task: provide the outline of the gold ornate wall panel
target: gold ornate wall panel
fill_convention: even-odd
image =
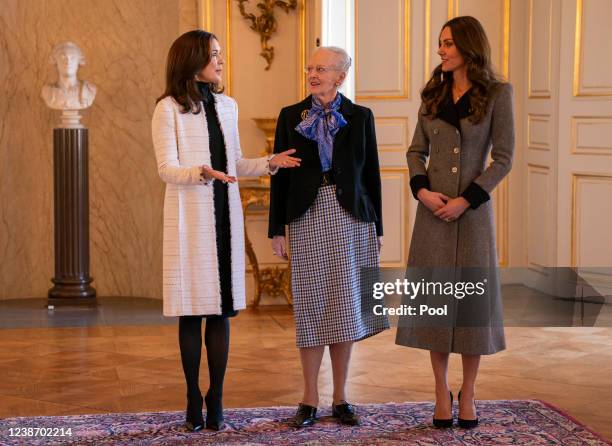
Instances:
[[[552,31],[553,7],[552,0],[529,0],[529,38],[528,47],[529,51],[528,60],[528,98],[550,98],[552,87],[552,54],[553,40]]]
[[[596,155],[612,155],[612,116],[604,117],[573,116],[571,120],[571,151],[573,154]]]
[[[573,96],[612,96],[612,70],[608,68],[602,69],[602,58],[607,62],[612,51],[612,39],[610,35],[610,26],[612,15],[612,0],[576,0],[576,21],[575,36],[573,85]]]
[[[400,152],[404,155],[407,150],[409,145],[409,136],[410,132],[409,125],[409,118],[405,117],[381,117],[375,119],[376,123],[376,133],[379,152]]]
[[[528,148],[534,150],[551,151],[550,142],[551,135],[552,133],[550,115],[546,114],[527,113],[527,140]]]
[[[355,0],[355,87],[357,100],[380,100],[409,99],[410,95],[410,0]]]
[[[612,231],[610,231],[610,222],[612,218],[612,174],[586,173],[573,173],[572,177],[571,226],[571,266],[576,267],[608,267],[612,266],[610,251],[612,244]]]
[[[197,0],[198,27],[205,30],[213,30],[213,0]]]
[[[388,168],[381,168],[381,176],[383,199],[384,245],[381,254],[381,266],[386,267],[405,267],[408,255],[409,240],[408,227],[409,221],[408,217],[409,191],[409,177],[407,168],[398,169]]]
[[[541,272],[544,267],[551,266],[549,257],[550,237],[551,233],[550,229],[551,223],[550,216],[551,176],[550,168],[542,165],[527,164],[527,220],[526,225],[527,239],[526,254],[528,267]]]

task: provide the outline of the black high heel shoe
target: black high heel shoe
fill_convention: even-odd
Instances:
[[[206,406],[207,410],[206,417],[206,428],[217,431],[223,429],[225,425],[224,421],[222,403],[222,396],[213,397],[209,389],[205,397]]]
[[[433,418],[433,423],[434,427],[439,428],[451,428],[453,424],[452,412],[453,402],[453,396],[452,392],[449,391],[451,403],[450,402],[451,412],[451,418],[447,419],[439,419]]]
[[[186,420],[185,425],[188,430],[192,432],[196,432],[202,430],[204,427],[204,422],[202,414],[203,402],[202,396],[199,392],[197,396],[187,396],[188,404],[187,402],[186,416]]]
[[[459,417],[458,419],[458,423],[461,428],[467,429],[471,429],[477,427],[479,423],[479,420],[477,416],[476,419],[463,419]],[[460,402],[461,395],[461,391],[459,391],[458,395],[458,399]]]

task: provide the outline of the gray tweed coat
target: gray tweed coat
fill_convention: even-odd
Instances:
[[[407,317],[399,321],[396,344],[436,351],[472,354],[492,354],[505,348],[502,308],[495,234],[493,206],[488,196],[511,169],[514,148],[513,89],[509,83],[501,83],[493,88],[483,120],[475,125],[465,118],[458,120],[460,129],[439,117],[433,119],[423,116],[424,106],[420,109],[417,124],[411,145],[407,153],[407,160],[414,194],[418,184],[451,197],[463,196],[472,204],[458,220],[450,222],[441,220],[419,202],[410,246],[407,275],[414,280],[454,275],[456,279],[471,276],[485,277],[488,282],[485,295],[469,300],[445,299],[452,303],[449,313],[442,325],[415,326]],[[487,167],[487,156],[491,152],[492,161]],[[471,273],[466,273],[466,267],[475,267]],[[424,268],[415,274],[413,267]],[[468,322],[459,324],[459,320]]]

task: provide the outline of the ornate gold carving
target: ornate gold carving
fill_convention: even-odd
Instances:
[[[266,146],[264,150],[263,149],[259,156],[268,156],[273,154],[275,136],[276,124],[276,118],[252,118],[256,123],[257,127],[265,134],[266,140]],[[270,179],[269,175],[259,176],[260,183],[268,185],[270,184]]]
[[[273,152],[275,136],[276,124],[277,118],[253,118],[258,128],[265,134],[266,140],[266,148],[261,152],[260,156],[264,156],[271,155]]]
[[[286,13],[297,8],[297,0],[290,0],[286,1],[280,0],[262,0],[256,4],[261,13],[259,16],[246,12],[245,5],[250,0],[237,0],[241,15],[251,23],[249,27],[260,35],[262,50],[260,54],[267,62],[265,70],[269,70],[274,57],[274,46],[268,46],[268,42],[273,34],[277,29],[277,21],[274,15],[274,8],[277,6],[284,10]]]
[[[248,236],[246,225],[246,217],[251,206],[264,207],[269,207],[270,202],[269,191],[269,186],[257,182],[249,181],[241,182],[240,191],[245,221],[245,241],[247,257],[252,268],[254,280],[254,307],[259,305],[262,293],[272,296],[276,296],[283,295],[289,304],[292,305],[291,283],[290,279],[291,277],[290,268],[286,267],[274,267],[260,268],[259,263],[251,242]]]

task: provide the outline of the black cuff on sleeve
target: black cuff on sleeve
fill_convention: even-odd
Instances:
[[[285,236],[285,226],[284,224],[281,226],[275,227],[269,226],[268,236],[269,240],[276,236]]]
[[[380,222],[380,220],[377,220],[375,224],[376,231],[376,235],[379,237],[383,236],[383,232],[382,225]]]
[[[480,186],[476,182],[471,182],[461,195],[464,198],[469,202],[472,209],[476,209],[482,204],[490,200],[490,195]]]
[[[418,191],[422,188],[427,188],[425,189],[430,190],[429,178],[425,175],[420,174],[415,176],[411,178],[410,183],[411,190],[413,194],[414,198],[418,200],[417,195]]]

